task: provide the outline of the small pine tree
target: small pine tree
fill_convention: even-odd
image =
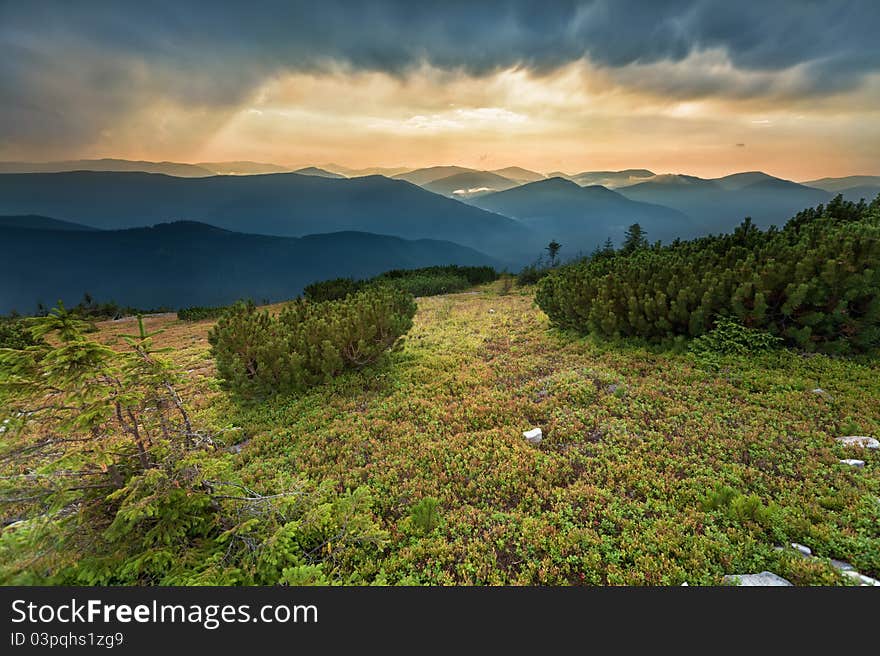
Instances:
[[[639,223],[634,223],[627,229],[621,251],[625,254],[630,254],[638,250],[648,247],[647,235]]]
[[[561,244],[559,244],[556,240],[552,240],[545,249],[548,253],[549,258],[550,262],[550,266],[553,267],[556,265],[556,260],[559,252],[561,248]]]

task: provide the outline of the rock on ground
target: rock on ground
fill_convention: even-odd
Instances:
[[[880,441],[872,437],[864,436],[847,436],[835,438],[837,439],[835,440],[847,446],[851,446],[872,449],[876,449],[880,448]]]
[[[543,439],[542,430],[539,428],[535,428],[528,431],[523,432],[523,437],[529,442],[536,445],[540,443]]]
[[[757,574],[727,575],[722,578],[722,585],[731,585],[743,587],[755,587],[766,586],[777,587],[794,586],[791,582],[769,571],[765,571]]]

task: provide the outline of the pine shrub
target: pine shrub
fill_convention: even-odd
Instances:
[[[747,219],[731,234],[712,236],[665,246],[656,245],[561,267],[540,281],[535,299],[556,326],[609,336],[635,336],[658,342],[682,335],[696,338],[715,328],[720,317],[728,316],[747,328],[763,330],[803,350],[839,353],[867,351],[880,344],[880,197],[870,204],[848,202],[837,196],[830,204],[801,212],[781,229],[760,230]]]
[[[179,320],[192,322],[218,318],[228,310],[229,306],[191,306],[193,307],[182,308],[177,311],[177,316]]]
[[[292,302],[276,317],[250,303],[238,303],[219,319],[208,337],[219,375],[235,393],[247,397],[261,397],[281,393],[295,393],[329,380],[346,369],[357,368],[374,362],[410,329],[416,306],[411,295],[391,285],[372,285],[343,299],[318,303],[302,299]]]

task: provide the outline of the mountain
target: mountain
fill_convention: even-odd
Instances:
[[[95,231],[96,229],[88,226],[37,215],[5,215],[0,217],[0,228],[15,228],[37,230],[78,231]]]
[[[609,238],[619,244],[628,226],[639,222],[651,240],[671,241],[677,237],[689,237],[701,232],[694,222],[682,213],[665,207],[632,201],[617,193],[600,186],[582,187],[575,183],[561,178],[552,178],[470,200],[474,205],[519,219],[542,237],[545,243],[551,239],[559,240],[570,256],[579,252],[588,253]]]
[[[160,162],[138,161],[119,159],[84,159],[63,161],[38,163],[26,162],[0,162],[0,173],[30,173],[84,171],[144,172],[157,173],[181,177],[205,177],[215,175],[214,171],[197,165],[171,162]]]
[[[66,173],[0,175],[0,214],[41,214],[106,229],[140,227],[181,219],[203,222],[233,231],[282,236],[293,236],[350,230],[397,236],[409,239],[435,239],[453,241],[503,259],[518,260],[531,247],[529,231],[518,222],[430,192],[404,181],[375,176],[350,179],[332,179],[288,173],[247,176],[217,176],[205,178],[182,178],[143,173],[70,172]]]
[[[561,176],[571,180],[582,186],[589,186],[598,185],[613,189],[643,182],[655,176],[654,172],[644,169],[628,169],[619,171],[591,171],[583,172],[568,176]]]
[[[449,242],[432,240],[410,240],[357,232],[341,232],[294,238],[272,237],[232,232],[200,223],[178,222],[151,227],[124,230],[84,232],[0,228],[0,240],[4,245],[4,265],[0,270],[0,313],[32,311],[38,303],[53,304],[60,299],[69,305],[78,302],[86,291],[99,300],[146,308],[228,304],[240,298],[275,301],[293,298],[310,282],[342,276],[369,277],[390,269],[449,264],[497,266],[498,262],[481,253]]]
[[[341,179],[348,177],[338,173],[332,172],[316,167],[306,167],[291,171],[294,173],[300,175],[304,175],[328,178]]]
[[[201,162],[196,164],[196,166],[206,169],[215,174],[222,175],[249,175],[290,172],[290,169],[276,164],[247,161],[227,161],[223,162]]]
[[[781,182],[790,182],[769,175],[759,171],[754,171],[750,172],[745,172],[737,173],[712,180],[720,187],[727,190],[739,190],[749,186],[761,183],[767,183],[772,184],[776,181]]]
[[[461,199],[509,189],[518,186],[520,183],[490,172],[478,171],[460,173],[436,180],[423,185],[424,189],[443,195]]]
[[[863,199],[867,202],[873,201],[880,193],[880,185],[873,186],[859,186],[846,189],[835,193],[841,193],[846,200],[857,202]]]
[[[749,172],[716,179],[707,179],[683,175],[661,175],[643,183],[620,188],[619,193],[632,200],[663,205],[685,213],[701,225],[708,232],[730,231],[748,215],[761,227],[784,224],[786,220],[804,208],[827,202],[833,196],[827,192],[777,178],[758,172]]]
[[[880,187],[880,176],[866,175],[858,175],[835,178],[823,178],[815,180],[803,182],[803,185],[831,192],[840,192],[857,187]]]
[[[414,170],[392,176],[396,179],[404,180],[420,186],[454,175],[465,173],[476,173],[476,170],[457,166],[432,166],[434,167],[422,168]]]
[[[392,177],[399,174],[411,171],[412,167],[385,167],[351,168],[333,163],[321,165],[322,169],[344,175],[346,177],[362,177],[374,175],[382,175],[386,177]]]
[[[521,183],[538,181],[547,178],[544,174],[519,167],[514,166],[490,171],[490,172],[508,179]]]

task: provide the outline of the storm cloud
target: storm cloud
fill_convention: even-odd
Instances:
[[[516,67],[541,76],[582,59],[622,83],[681,100],[706,97],[821,97],[860,89],[870,75],[880,72],[880,14],[875,0],[838,1],[768,0],[731,2],[723,0],[640,0],[464,2],[427,3],[398,0],[300,2],[256,0],[245,2],[38,0],[23,2],[0,1],[0,149],[43,142],[58,145],[86,143],[113,126],[116,118],[157,99],[192,110],[231,111],[249,99],[265,82],[291,72],[364,71],[403,76],[423,66],[480,77]],[[723,60],[725,66],[688,65],[702,52]]]

